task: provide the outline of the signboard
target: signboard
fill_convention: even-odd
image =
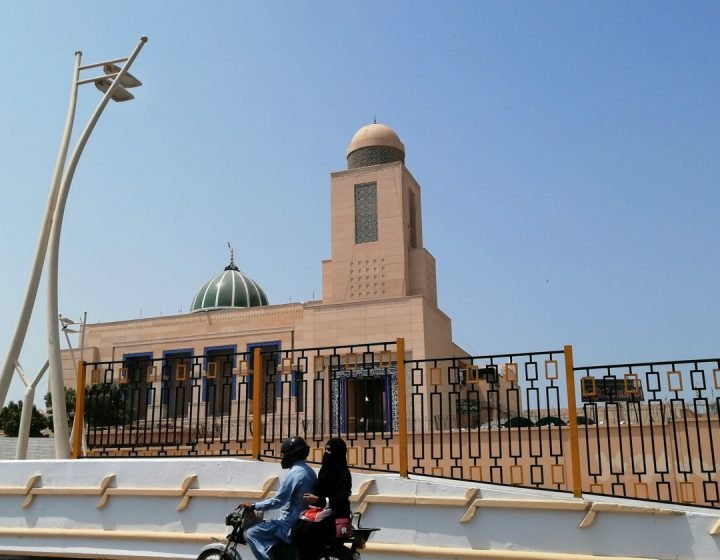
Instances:
[[[337,370],[332,372],[332,380],[347,378],[385,377],[390,377],[397,376],[397,366],[391,366],[389,367],[377,367],[369,369],[359,368],[348,370]]]
[[[456,399],[456,412],[459,414],[479,414],[480,410],[480,404],[479,400],[475,399]]]
[[[640,380],[635,375],[622,378],[601,378],[585,377],[581,378],[581,396],[582,402],[639,402],[644,400],[643,392]]]

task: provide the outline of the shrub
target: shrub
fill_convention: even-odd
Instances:
[[[503,427],[531,427],[535,425],[529,418],[524,417],[520,416],[516,416],[509,419],[509,420],[502,424]]]
[[[564,426],[568,424],[560,418],[555,416],[547,416],[541,418],[537,421],[535,425],[538,426],[552,425],[557,426]]]
[[[98,384],[90,387],[86,388],[85,411],[85,420],[89,426],[93,427],[116,426],[124,423],[127,415],[128,401],[128,397],[126,387],[115,384]]]

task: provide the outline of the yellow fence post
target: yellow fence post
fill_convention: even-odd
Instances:
[[[72,450],[72,458],[76,459],[81,456],[82,448],[82,438],[84,427],[85,390],[86,382],[86,374],[87,362],[81,360],[78,365],[77,378],[76,394],[75,413],[75,417],[74,421],[75,429],[73,433]]]
[[[253,412],[252,455],[253,459],[260,460],[262,426],[261,413],[262,384],[263,380],[262,369],[261,348],[257,346],[254,350],[253,363],[253,405],[252,414]]]
[[[574,497],[578,498],[582,498],[582,485],[579,442],[577,416],[573,355],[572,345],[565,345],[564,351],[566,378],[568,411],[569,421],[570,444],[572,475],[572,489]]]
[[[404,338],[397,338],[396,344],[398,385],[398,417],[400,466],[399,471],[401,477],[408,478],[408,440],[407,417],[407,400],[406,389],[405,366],[405,342]]]

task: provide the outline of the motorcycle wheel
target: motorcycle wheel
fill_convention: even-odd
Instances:
[[[225,560],[222,551],[216,550],[207,550],[202,553],[198,556],[197,560]]]
[[[354,560],[354,556],[352,552],[346,547],[342,546],[338,546],[325,551],[321,557],[324,560]]]

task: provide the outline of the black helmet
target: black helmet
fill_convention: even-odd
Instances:
[[[302,437],[297,436],[293,436],[284,441],[281,446],[281,467],[284,469],[288,469],[296,462],[307,458],[310,448]]]

